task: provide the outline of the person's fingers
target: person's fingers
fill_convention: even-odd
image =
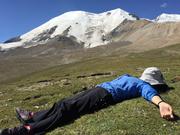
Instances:
[[[171,106],[169,109],[169,119],[174,119],[174,117],[173,112]]]
[[[171,119],[174,119],[174,115],[172,114],[170,115]]]
[[[170,115],[164,115],[163,118],[169,120],[170,119]]]
[[[165,114],[167,115],[163,115],[163,118],[167,120],[173,120],[174,118],[174,116],[172,115]]]

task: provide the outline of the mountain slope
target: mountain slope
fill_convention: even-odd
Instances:
[[[115,36],[112,36],[112,40],[113,38],[116,42],[121,41],[128,41],[132,43],[128,48],[133,51],[134,49],[137,53],[137,51],[143,51],[147,50],[154,49],[170,45],[180,43],[180,22],[176,22],[160,23],[156,23],[148,21],[143,20],[139,20],[139,21],[132,22],[128,22],[121,26],[120,27],[120,28],[115,30],[114,33],[116,33]]]

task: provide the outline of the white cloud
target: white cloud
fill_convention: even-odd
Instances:
[[[161,8],[165,8],[169,5],[166,3],[164,3],[160,5]]]

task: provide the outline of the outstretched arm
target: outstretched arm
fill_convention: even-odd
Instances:
[[[156,96],[158,95],[154,96],[153,95],[152,101],[155,105],[159,106],[160,114],[162,118],[169,120],[173,120],[174,119],[173,112],[171,105],[170,105],[161,99],[160,96]]]

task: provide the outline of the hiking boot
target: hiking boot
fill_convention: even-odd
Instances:
[[[20,127],[8,128],[4,129],[0,131],[0,135],[29,135],[29,133],[28,129],[27,129],[23,126],[18,126]]]
[[[24,124],[32,122],[32,118],[34,114],[34,113],[29,111],[18,108],[16,108],[16,111],[17,117],[20,121],[21,122]]]

